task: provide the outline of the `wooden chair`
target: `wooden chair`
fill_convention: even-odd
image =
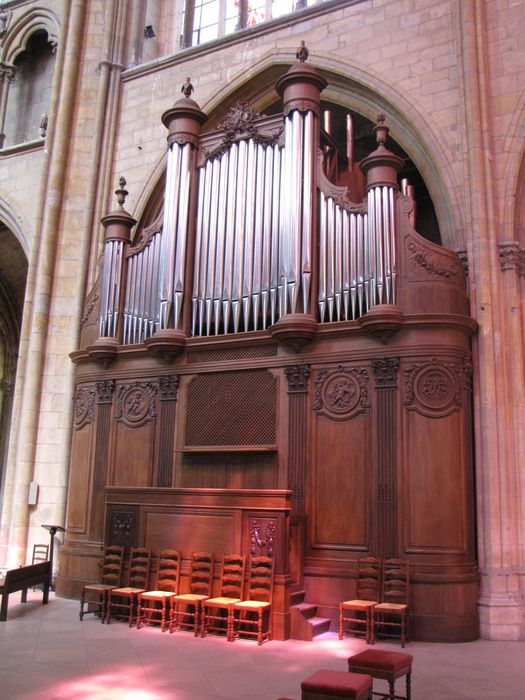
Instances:
[[[376,636],[391,638],[399,638],[403,648],[409,638],[408,621],[409,599],[409,589],[410,585],[409,574],[409,561],[402,559],[388,559],[383,562],[382,573],[382,593],[381,602],[372,609],[372,644]]]
[[[367,643],[371,642],[373,637],[372,610],[380,601],[381,589],[381,560],[374,557],[369,556],[358,559],[357,590],[357,599],[341,602],[339,608],[339,639],[343,638],[345,632],[355,636],[364,636]]]
[[[207,552],[194,552],[191,559],[190,580],[190,588],[189,593],[175,595],[171,602],[170,633],[176,629],[185,628],[193,629],[195,637],[200,630],[202,607],[203,601],[210,598],[213,580],[214,556]]]
[[[159,554],[156,589],[138,594],[137,613],[137,630],[145,624],[160,624],[163,633],[169,621],[170,606],[172,598],[178,593],[180,570],[180,553],[176,550],[161,550]]]
[[[112,617],[120,619],[126,619],[130,627],[133,625],[133,620],[136,615],[137,608],[138,594],[148,590],[151,561],[151,550],[147,548],[132,548],[130,553],[129,568],[127,578],[127,586],[111,590],[108,595],[107,616],[107,623],[109,624]]]
[[[201,636],[204,637],[210,630],[214,631],[225,632],[228,640],[232,634],[229,627],[231,622],[230,609],[234,604],[242,601],[243,596],[246,561],[246,555],[230,554],[225,554],[223,559],[220,588],[220,596],[203,601]]]
[[[103,624],[105,618],[107,601],[110,591],[120,586],[121,582],[123,559],[123,547],[116,545],[106,547],[102,564],[100,583],[87,584],[83,587],[80,604],[80,620],[82,621],[85,614],[89,612],[99,613]],[[86,604],[88,609],[83,609]]]
[[[33,547],[32,561],[32,565],[47,561],[49,557],[49,544],[34,544]],[[34,592],[38,586],[33,586],[33,590]]]
[[[272,634],[271,614],[274,574],[274,560],[265,556],[251,557],[249,579],[248,598],[233,605],[229,612],[231,618],[229,626],[230,632],[230,641],[241,635],[256,637],[259,646],[266,640],[271,640]],[[263,623],[266,617],[266,624]]]

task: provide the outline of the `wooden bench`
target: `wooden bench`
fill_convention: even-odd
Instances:
[[[21,602],[27,602],[27,588],[40,584],[44,584],[43,595],[43,605],[48,603],[51,578],[51,561],[46,561],[39,563],[25,566],[7,571],[5,578],[0,584],[0,592],[2,596],[2,600],[0,610],[0,621],[6,621],[7,617],[8,603],[10,594],[18,591],[22,591]]]

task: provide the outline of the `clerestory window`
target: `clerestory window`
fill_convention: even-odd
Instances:
[[[182,47],[194,46],[231,34],[242,29],[253,27],[262,23],[311,6],[326,0],[186,0],[184,10]]]

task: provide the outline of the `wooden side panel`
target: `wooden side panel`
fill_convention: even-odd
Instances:
[[[177,475],[176,487],[185,488],[253,488],[272,489],[278,487],[277,458],[276,454],[222,453],[223,454],[198,453],[184,455],[181,469]]]
[[[69,500],[67,520],[67,530],[79,534],[86,534],[91,506],[91,499],[92,465],[94,433],[94,424],[90,423],[79,430],[74,432],[72,441],[71,460],[75,465],[75,469],[71,470],[69,487],[71,496]]]
[[[154,434],[155,423],[149,423],[139,428],[131,428],[118,422],[115,432],[115,442],[112,460],[112,476],[109,485],[120,486],[152,486]]]
[[[399,487],[403,497],[407,538],[404,546],[410,551],[432,548],[439,548],[464,552],[466,547],[464,526],[465,512],[464,437],[459,412],[441,418],[430,418],[409,410],[407,418],[407,452],[404,460],[406,475]]]
[[[368,419],[366,415],[360,415],[347,422],[335,422],[322,417],[317,419],[315,453],[313,469],[312,496],[313,500],[312,517],[312,543],[313,547],[344,546],[349,548],[364,549],[368,548],[368,507],[369,499],[368,476],[370,465],[369,432]]]

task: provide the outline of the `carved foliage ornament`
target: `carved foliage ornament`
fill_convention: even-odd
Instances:
[[[274,521],[267,521],[263,523],[258,520],[252,520],[250,523],[250,551],[253,556],[261,555],[265,555],[272,558],[274,555],[275,544],[276,526]]]
[[[176,375],[167,376],[159,377],[159,382],[160,396],[161,400],[170,400],[175,401],[177,398],[177,393],[179,382],[179,377]]]
[[[157,393],[157,387],[151,383],[141,382],[136,382],[132,384],[120,386],[116,405],[115,418],[131,427],[139,427],[156,416],[156,412],[155,401]]]
[[[125,546],[130,544],[130,538],[135,526],[135,522],[136,516],[135,512],[115,511],[111,515],[111,544]]]
[[[261,115],[250,108],[247,103],[236,103],[228,112],[225,118],[218,126],[218,131],[224,131],[224,136],[222,142],[219,146],[210,151],[204,150],[205,159],[213,159],[219,157],[228,150],[231,144],[238,140],[247,139],[252,139],[256,144],[264,146],[272,146],[278,142],[282,129],[274,135],[265,135],[259,132],[257,124],[257,120],[261,118]]]
[[[434,279],[440,279],[444,281],[449,281],[464,287],[465,285],[464,271],[460,261],[453,258],[447,258],[440,256],[435,256],[421,246],[417,245],[414,241],[410,241],[407,246],[408,252],[409,264],[422,270],[430,277]]]
[[[458,409],[462,404],[463,374],[467,370],[455,363],[446,363],[434,357],[429,361],[412,365],[405,371],[405,392],[404,405],[408,407],[413,406],[424,414],[437,415],[446,415]]]
[[[513,270],[517,272],[519,276],[525,276],[525,251],[521,249],[517,241],[508,241],[499,243],[499,253],[500,267],[502,271]]]
[[[74,424],[74,428],[78,430],[85,426],[88,423],[92,423],[94,416],[94,409],[95,391],[92,389],[82,388],[78,388],[74,396],[74,406],[73,410]]]
[[[314,400],[313,409],[315,413],[329,417],[336,420],[345,420],[362,411],[369,407],[368,390],[369,377],[367,370],[360,368],[346,368],[340,365],[336,369],[328,370],[321,370],[316,376],[314,388]]]
[[[98,402],[102,404],[105,403],[111,403],[114,389],[115,385],[115,381],[111,379],[107,379],[96,382],[96,386],[98,395]]]
[[[397,376],[399,365],[399,358],[381,358],[373,361],[372,364],[378,386],[385,387],[395,387],[397,384]]]
[[[285,375],[288,382],[288,393],[307,393],[308,389],[308,380],[310,372],[310,367],[307,365],[293,365],[285,368]]]

